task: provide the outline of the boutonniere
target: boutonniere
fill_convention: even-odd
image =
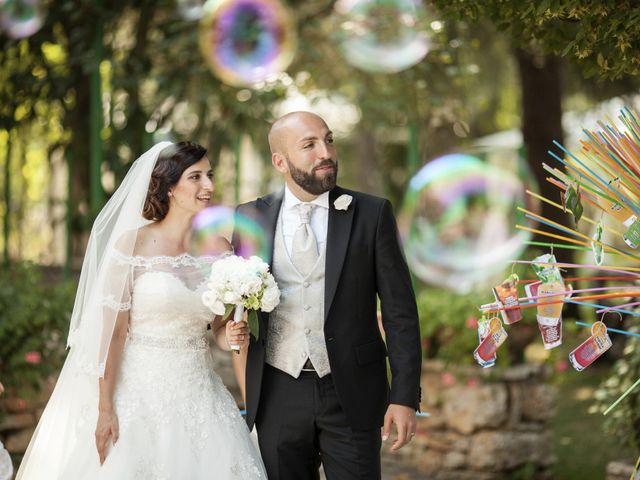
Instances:
[[[353,198],[353,197],[347,194],[344,194],[340,196],[334,201],[334,207],[338,210],[342,210],[346,211],[351,203]]]

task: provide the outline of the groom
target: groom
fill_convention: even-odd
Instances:
[[[260,449],[270,480],[310,480],[319,478],[318,466],[322,463],[328,479],[380,479],[380,441],[391,437],[393,451],[412,440],[416,428],[415,411],[419,408],[421,355],[417,309],[407,266],[398,241],[396,224],[389,201],[336,186],[338,163],[332,134],[323,119],[309,112],[294,112],[281,117],[272,126],[269,136],[273,167],[284,176],[285,189],[239,206],[237,212],[254,218],[262,224],[272,245],[271,268],[281,291],[281,304],[270,314],[260,314],[259,339],[251,338],[247,361],[246,385],[247,421],[250,427],[257,426]],[[386,345],[377,326],[377,296],[380,300]],[[391,365],[391,386],[387,379],[387,354]],[[235,235],[234,240],[236,250],[240,249],[242,239]]]

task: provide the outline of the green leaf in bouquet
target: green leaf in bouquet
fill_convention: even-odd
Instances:
[[[225,305],[225,311],[223,315],[223,320],[224,320],[228,319],[230,315],[233,311],[235,309],[235,305],[230,304],[226,304],[228,305]]]
[[[250,333],[254,335],[255,339],[258,340],[259,336],[259,326],[258,315],[256,310],[250,310],[248,313],[248,323],[250,331]]]

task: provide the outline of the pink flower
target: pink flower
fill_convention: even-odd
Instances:
[[[477,388],[479,384],[479,382],[477,378],[470,378],[467,382],[467,386],[470,388]]]
[[[478,325],[477,320],[477,318],[473,316],[471,316],[467,318],[466,323],[467,328],[472,329],[476,329]]]
[[[456,382],[456,378],[453,374],[449,372],[446,372],[442,374],[441,379],[443,385],[446,386],[451,386],[455,384]]]
[[[37,364],[41,363],[42,358],[40,352],[34,351],[30,351],[25,354],[25,361],[28,363],[33,364]]]
[[[554,366],[556,371],[559,372],[563,372],[567,370],[568,368],[568,362],[564,359],[560,359],[556,361]]]

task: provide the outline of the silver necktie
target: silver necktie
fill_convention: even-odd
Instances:
[[[307,203],[302,203],[297,206],[300,219],[300,223],[294,234],[292,248],[291,260],[298,271],[305,276],[309,274],[316,262],[318,257],[318,252],[316,238],[311,228],[310,221],[312,210],[315,205]]]

